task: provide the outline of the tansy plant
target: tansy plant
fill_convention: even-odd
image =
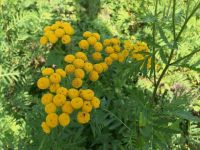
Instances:
[[[137,41],[138,42],[133,43],[130,41],[122,41],[118,38],[114,38],[106,39],[102,41],[99,33],[94,33],[87,31],[83,33],[83,39],[78,42],[80,50],[73,53],[67,53],[64,59],[66,65],[61,68],[45,68],[41,70],[42,76],[37,82],[38,89],[45,90],[46,93],[42,95],[41,101],[45,108],[45,111],[47,115],[45,121],[41,123],[42,128],[45,133],[50,133],[52,129],[59,125],[64,127],[69,125],[70,121],[70,114],[75,113],[78,123],[83,124],[90,122],[90,113],[92,109],[96,109],[100,107],[100,99],[95,96],[95,92],[92,90],[83,88],[84,82],[94,82],[98,80],[103,72],[107,71],[114,61],[122,63],[126,60],[130,61],[134,59],[138,61],[148,60],[147,64],[147,68],[150,68],[151,64],[151,59],[148,53],[148,48],[146,43]],[[56,44],[61,39],[61,43],[66,45],[70,43],[74,30],[70,24],[66,22],[57,21],[56,23],[50,26],[46,26],[44,29],[44,35],[41,37],[40,42],[41,45],[45,46],[49,44]],[[70,87],[65,87],[65,82],[70,82]]]

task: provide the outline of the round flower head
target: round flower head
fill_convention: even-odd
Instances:
[[[100,101],[97,97],[93,97],[91,102],[93,107],[95,108],[99,108],[100,106]]]
[[[103,41],[103,45],[106,46],[110,45],[111,43],[110,39],[106,39]]]
[[[85,75],[85,73],[83,69],[76,69],[74,72],[75,77],[78,78],[79,78],[83,79]]]
[[[113,47],[115,51],[116,52],[120,52],[121,50],[120,46],[118,45],[114,45]]]
[[[56,37],[60,38],[61,37],[65,34],[65,31],[63,29],[59,28],[55,30],[55,33]]]
[[[108,54],[114,53],[114,51],[113,47],[109,46],[108,45],[105,49],[105,52]]]
[[[133,54],[132,57],[133,58],[139,61],[142,60],[144,60],[144,56],[141,54]],[[123,54],[123,56],[124,56],[124,55]]]
[[[68,63],[72,63],[75,59],[75,56],[71,54],[69,54],[65,56],[64,61]]]
[[[93,65],[91,63],[87,62],[84,64],[84,70],[87,72],[91,72],[93,69]]]
[[[95,71],[98,73],[102,73],[103,72],[103,68],[101,64],[96,64],[93,66]]]
[[[46,36],[49,40],[49,36],[53,34],[54,34],[54,32],[50,30],[48,32],[47,30],[44,34],[44,36]]]
[[[92,100],[93,96],[94,98],[94,93],[91,89],[87,89],[85,90],[81,90],[80,92],[80,96],[85,100]]]
[[[74,33],[74,30],[72,26],[70,24],[66,25],[68,24],[64,25],[64,29],[66,34],[71,35],[75,34]]]
[[[105,60],[104,60],[107,65],[111,65],[113,61],[111,57],[106,57]]]
[[[95,71],[91,71],[89,74],[89,79],[94,82],[95,80],[96,82],[99,78],[99,76],[97,72]]]
[[[60,27],[56,24],[52,24],[54,25],[51,25],[51,30],[55,30]]]
[[[60,86],[60,84],[56,83],[55,84],[51,84],[49,90],[51,91],[49,92],[55,93]]]
[[[58,124],[58,115],[54,113],[50,113],[52,114],[48,114],[46,118],[46,122],[49,127],[53,128],[57,126]]]
[[[51,130],[50,129],[50,128],[47,124],[46,122],[42,122],[41,126],[43,130],[46,134],[49,134]]]
[[[50,81],[53,83],[59,83],[61,81],[61,77],[58,73],[54,73],[50,75]]]
[[[69,89],[68,91],[68,95],[70,99],[71,99],[75,98],[79,96],[79,91],[75,89],[71,88],[73,89]]]
[[[65,76],[66,78],[66,72],[62,69],[56,69],[56,73],[60,75],[60,76],[64,78]]]
[[[42,75],[45,76],[46,76],[50,75],[54,73],[54,69],[50,68],[44,68],[42,71]]]
[[[102,51],[103,47],[103,46],[100,42],[96,42],[94,45],[94,48],[97,52]]]
[[[99,64],[103,67],[103,71],[107,71],[108,69],[108,65],[104,62]]]
[[[79,43],[79,47],[82,49],[88,49],[89,47],[89,42],[88,44],[87,40],[81,40]]]
[[[39,89],[45,89],[49,88],[50,84],[50,80],[46,77],[44,77],[40,78],[37,82],[37,85]]]
[[[123,54],[119,53],[118,56],[118,61],[122,63],[123,61],[124,63],[125,58]]]
[[[58,94],[54,96],[53,101],[55,105],[59,107],[60,106],[61,106],[65,103],[66,99],[66,97],[65,96],[61,94]]]
[[[56,21],[55,23],[58,27],[62,27],[62,22],[60,21]]]
[[[129,51],[127,50],[123,50],[122,53],[124,57],[127,57],[129,55]]]
[[[67,126],[70,122],[70,118],[68,114],[67,113],[64,113],[60,114],[58,118],[59,122],[60,125],[64,127],[65,126]]]
[[[74,78],[72,81],[72,87],[76,88],[80,88],[82,86],[83,80],[82,82],[81,78]]]
[[[75,54],[76,58],[81,59],[85,61],[87,61],[88,60],[86,55],[84,55],[86,54],[82,52],[78,52],[76,53]]]
[[[50,26],[46,26],[43,31],[46,32],[51,30],[51,27]]]
[[[70,114],[73,112],[73,108],[70,101],[66,101],[62,107],[62,112]]]
[[[87,40],[87,41],[90,45],[94,45],[97,41],[97,40],[94,36],[90,36]]]
[[[71,41],[71,37],[68,35],[63,35],[61,40],[63,44],[69,44]]]
[[[98,40],[100,40],[100,36],[99,33],[92,33],[92,36],[96,38]]]
[[[95,52],[92,54],[92,58],[96,61],[100,61],[102,58],[102,56],[100,52]]]
[[[46,45],[48,41],[48,38],[46,36],[42,36],[40,39],[40,44],[42,45]]]
[[[73,73],[75,70],[75,66],[71,64],[67,65],[66,64],[65,71],[68,75],[69,74]]]
[[[81,59],[76,59],[73,61],[73,65],[77,68],[83,68],[84,66],[84,61]]]
[[[112,38],[111,41],[112,44],[116,45],[120,43],[119,39],[115,38]]]
[[[77,116],[77,120],[80,124],[84,124],[89,122],[90,120],[90,114],[87,112],[78,112]]]
[[[58,39],[55,34],[52,33],[48,35],[48,38],[51,43],[54,44],[56,43]]]
[[[118,54],[114,53],[113,53],[109,55],[111,56],[110,57],[114,60],[118,60]]]
[[[92,105],[90,101],[84,101],[82,109],[82,111],[87,112],[91,112],[92,110]]]
[[[57,94],[61,94],[65,96],[67,96],[68,92],[68,90],[67,89],[63,87],[59,87],[56,91]]]
[[[48,114],[57,112],[56,111],[56,105],[54,103],[50,103],[45,106],[45,112]]]
[[[86,30],[83,34],[83,37],[87,38],[91,36],[93,34],[91,32],[87,31]]]
[[[83,99],[79,97],[75,97],[77,98],[73,98],[71,101],[71,104],[74,109],[80,109],[83,105]]]
[[[46,105],[52,102],[53,98],[53,95],[49,93],[45,94],[44,94],[41,99],[43,105]]]

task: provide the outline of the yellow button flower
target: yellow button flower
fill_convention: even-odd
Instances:
[[[118,60],[118,54],[114,53],[113,53],[109,55],[113,60]]]
[[[66,64],[65,71],[68,75],[69,74],[73,73],[75,70],[75,66],[71,64],[67,65]]]
[[[81,59],[84,61],[87,61],[88,59],[85,53],[81,52],[76,52],[75,54],[76,58]]]
[[[86,62],[84,65],[84,70],[89,73],[90,72],[93,70],[93,66],[92,63]]]
[[[65,31],[63,29],[59,28],[55,30],[55,33],[56,37],[60,38],[61,37],[65,34]]]
[[[70,99],[71,99],[75,98],[79,96],[79,91],[75,89],[71,88],[73,89],[69,89],[68,91],[68,95]]]
[[[68,63],[72,63],[75,59],[75,56],[71,54],[69,54],[65,56],[64,61]]]
[[[54,73],[50,75],[50,81],[53,83],[59,83],[61,81],[61,77],[58,73]]]
[[[93,107],[95,108],[99,108],[100,106],[100,101],[97,97],[93,97],[91,102]]]
[[[110,45],[111,43],[110,39],[106,39],[103,41],[103,45],[106,46]]]
[[[42,45],[46,45],[48,41],[48,38],[46,36],[42,36],[40,39],[40,44]]]
[[[85,100],[92,100],[92,99],[94,96],[94,91],[90,90],[92,89],[87,89],[85,90],[81,90],[80,92],[80,96]]]
[[[56,111],[56,105],[54,103],[50,103],[45,106],[45,112],[48,114],[57,112]]]
[[[91,32],[87,31],[86,30],[83,34],[83,37],[87,38],[91,36],[93,34]]]
[[[91,71],[89,74],[89,79],[94,82],[95,80],[96,82],[99,78],[99,76],[97,72],[95,71]]]
[[[61,106],[65,103],[66,99],[66,97],[65,96],[61,94],[58,94],[54,96],[53,101],[55,105],[59,107],[60,106]]]
[[[62,113],[61,115],[60,113],[58,120],[59,120],[59,124],[64,127],[68,125],[70,122],[70,118],[68,114],[66,113]]]
[[[87,40],[87,41],[90,45],[94,45],[97,41],[97,40],[94,36],[90,36]]]
[[[77,98],[73,98],[71,101],[71,104],[74,109],[80,109],[83,105],[83,99],[79,97],[75,97]]]
[[[121,50],[120,46],[118,45],[114,45],[113,47],[115,51],[116,52],[120,52]]]
[[[104,62],[99,64],[103,67],[103,71],[107,71],[108,69],[108,65]]]
[[[61,40],[63,44],[69,44],[71,41],[71,37],[68,35],[63,35]]]
[[[103,47],[103,46],[100,42],[96,42],[94,45],[94,48],[97,52],[102,51]]]
[[[51,30],[55,30],[60,27],[56,24],[52,24],[54,25],[51,25]]]
[[[92,33],[92,36],[96,38],[98,40],[100,40],[100,36],[99,33]]]
[[[37,85],[39,89],[45,89],[49,88],[50,84],[50,80],[46,77],[44,77],[40,78],[37,82]]]
[[[64,78],[65,76],[66,78],[66,72],[62,69],[56,69],[56,73],[60,75],[60,76]]]
[[[52,114],[48,114],[46,118],[46,123],[49,127],[53,128],[57,126],[58,124],[58,115],[54,113],[50,113]]]
[[[89,47],[89,42],[88,44],[87,40],[81,40],[79,43],[79,47],[82,49],[88,49]]]
[[[84,61],[81,59],[76,59],[73,61],[73,65],[77,68],[83,68],[84,66]]]
[[[47,124],[46,122],[42,122],[41,126],[43,130],[46,134],[49,134],[51,130],[50,129],[50,128]]]
[[[66,101],[62,107],[62,112],[70,114],[73,112],[73,108],[70,101]]]
[[[100,52],[95,52],[92,54],[92,58],[96,61],[100,61],[102,58],[102,56]]]
[[[105,60],[104,60],[107,65],[111,65],[113,61],[111,57],[106,57]]]
[[[112,44],[116,45],[120,43],[119,39],[117,38],[112,38],[111,41]]]
[[[82,111],[87,112],[91,112],[92,110],[92,105],[90,101],[84,101],[82,109]]]
[[[101,73],[102,73],[104,69],[103,68],[101,64],[96,64],[94,65],[93,66],[95,71],[100,74]]]
[[[46,76],[50,75],[54,73],[54,69],[50,68],[44,68],[42,71],[42,75],[45,76]]]
[[[45,94],[44,94],[41,99],[42,104],[45,105],[46,105],[52,102],[53,98],[53,95],[49,93]]]
[[[128,50],[124,50],[121,52],[125,58],[126,57],[129,55],[129,51]]]
[[[71,35],[73,35],[75,31],[74,31],[73,27],[69,24],[70,25],[65,24],[67,25],[64,25],[64,29],[66,34]]]
[[[55,84],[51,84],[49,90],[51,91],[49,92],[55,93],[60,86],[60,84],[56,83]]]
[[[59,87],[56,91],[57,94],[61,94],[65,96],[69,95],[68,94],[68,90],[67,89],[63,87]]]
[[[51,43],[54,44],[56,43],[58,39],[55,34],[52,33],[48,35],[48,38]]]
[[[50,26],[46,26],[43,31],[46,32],[51,30],[51,27]]]
[[[109,46],[108,45],[105,49],[105,52],[108,54],[114,53],[114,51],[113,47]]]
[[[75,77],[78,78],[79,78],[83,79],[85,75],[85,73],[83,69],[76,69],[74,72]]]
[[[77,120],[80,124],[84,124],[89,122],[90,120],[90,114],[87,112],[78,112],[77,116]]]
[[[123,54],[119,53],[118,56],[118,61],[122,63],[123,61],[124,63],[125,58]]]
[[[83,82],[81,79],[82,78],[74,78],[72,81],[72,87],[76,88],[80,88],[82,86]]]

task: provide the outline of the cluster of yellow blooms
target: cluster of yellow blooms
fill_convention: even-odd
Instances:
[[[84,82],[84,78],[87,76],[90,81],[94,82],[98,80],[100,76],[100,74],[108,70],[108,68],[115,60],[121,63],[125,61],[126,58],[132,58],[139,61],[145,59],[148,54],[148,48],[146,43],[142,42],[131,43],[130,41],[126,41],[122,43],[118,38],[114,38],[106,39],[102,42],[99,34],[87,31],[83,33],[83,40],[79,41],[79,46],[82,51],[75,52],[74,54],[68,54],[63,58],[66,64],[65,69],[60,69],[46,68],[42,70],[42,77],[37,81],[37,85],[39,89],[46,90],[50,91],[42,96],[42,103],[45,107],[45,112],[47,113],[46,120],[41,125],[45,133],[50,133],[51,129],[59,125],[63,126],[67,126],[70,122],[70,117],[69,115],[73,112],[77,112],[77,120],[80,124],[84,124],[90,121],[90,113],[93,108],[100,108],[100,101],[95,95],[94,91],[90,89],[83,89],[81,88]],[[63,44],[68,44],[71,40],[70,36],[74,34],[74,30],[69,23],[57,21],[56,23],[51,26],[45,27],[44,32],[44,36],[40,39],[40,43],[44,45],[48,43],[48,41],[54,44],[60,37]],[[71,88],[68,89],[62,86],[61,85],[62,78],[67,78],[70,77],[71,83]],[[147,65],[148,69],[151,65],[151,60],[149,57]],[[80,111],[73,111],[78,110]]]
[[[66,22],[56,21],[53,25],[49,26],[46,26],[44,29],[44,34],[40,39],[40,43],[41,45],[45,45],[49,42],[53,44],[55,44],[58,40],[60,38],[62,43],[65,44],[69,44],[71,41],[71,37],[74,33],[74,29],[73,28],[70,24]]]

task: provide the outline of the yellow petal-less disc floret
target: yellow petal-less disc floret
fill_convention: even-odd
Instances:
[[[129,51],[128,50],[124,50],[121,52],[125,58],[126,57],[129,55]]]
[[[109,46],[108,45],[105,49],[105,52],[108,54],[114,53],[114,51],[113,47]]]
[[[56,93],[57,90],[60,86],[60,84],[56,83],[52,84],[51,83],[49,90],[51,91],[49,92]]]
[[[54,113],[50,113],[52,114],[48,114],[46,118],[46,122],[49,127],[53,128],[57,126],[58,124],[58,115]]]
[[[50,82],[49,78],[45,77],[41,77],[37,82],[37,85],[39,89],[45,89],[49,88],[50,84]]]
[[[46,76],[50,75],[54,73],[54,69],[52,68],[44,68],[42,71],[42,75],[45,76]]]
[[[65,96],[69,95],[68,94],[68,90],[64,87],[59,87],[56,91],[57,94],[61,94]]]
[[[113,53],[109,55],[113,60],[118,60],[118,54],[117,53]]]
[[[48,41],[48,38],[46,36],[42,36],[40,39],[40,44],[42,45],[46,45]]]
[[[104,62],[99,64],[103,67],[103,71],[107,71],[108,69],[108,65]]]
[[[51,27],[50,26],[46,26],[43,31],[46,32],[51,30]]]
[[[107,65],[111,65],[113,61],[111,57],[106,57],[105,60],[104,60]]]
[[[92,70],[89,74],[89,79],[94,82],[98,80],[99,78],[99,76],[97,72],[93,70],[93,72]]]
[[[84,61],[81,59],[76,59],[73,61],[73,65],[77,68],[83,68],[84,66]]]
[[[100,42],[96,42],[94,45],[94,48],[97,52],[102,51],[103,47],[103,46]]]
[[[92,63],[86,62],[84,65],[84,70],[88,73],[92,71],[93,70],[93,66]]]
[[[52,102],[53,98],[53,95],[49,93],[47,93],[43,95],[41,99],[41,101],[43,105],[46,105]]]
[[[70,101],[66,101],[62,107],[62,112],[70,114],[73,112],[73,108]]]
[[[53,83],[59,83],[61,81],[61,77],[58,73],[54,73],[50,75],[50,81]]]
[[[75,77],[78,78],[79,78],[83,79],[85,75],[85,73],[83,69],[76,69],[74,72]]]
[[[103,45],[106,46],[110,45],[111,42],[110,39],[106,39],[103,41]]]
[[[100,52],[95,52],[92,54],[92,58],[96,61],[100,61],[102,58],[102,56]]]
[[[85,100],[92,100],[92,99],[94,96],[94,91],[90,90],[92,89],[87,89],[85,90],[81,90],[80,92],[80,96]]]
[[[119,44],[120,42],[118,38],[111,38],[111,43],[115,45]]]
[[[66,65],[65,70],[66,73],[69,74],[73,73],[75,70],[76,69],[74,65],[70,64],[68,65]]]
[[[72,26],[71,25],[67,25],[65,26],[64,24],[64,29],[66,34],[71,35],[73,35],[75,31],[74,30]]]
[[[92,36],[96,38],[98,40],[100,40],[100,36],[99,33],[92,33]]]
[[[56,37],[60,38],[61,37],[65,34],[65,31],[63,29],[59,28],[55,30],[55,33]]]
[[[90,36],[87,40],[87,41],[90,45],[94,45],[97,41],[97,40],[94,36]]]
[[[81,52],[76,52],[75,54],[76,58],[81,59],[85,61],[89,60],[88,59],[85,53]]]
[[[51,25],[51,30],[55,30],[59,28],[58,24],[55,24]]]
[[[89,42],[88,44],[87,40],[82,40],[79,42],[79,46],[80,48],[85,50],[89,48]]]
[[[113,47],[115,51],[116,52],[120,52],[121,50],[120,46],[118,45],[114,45]]]
[[[94,65],[93,66],[95,71],[100,74],[101,73],[102,73],[104,69],[103,68],[101,64],[96,64]]]
[[[66,78],[66,72],[62,69],[58,68],[57,70],[56,68],[56,73],[60,75],[60,76],[64,78],[65,76]]]
[[[63,35],[61,40],[63,44],[69,44],[71,41],[71,37],[68,35]]]
[[[50,129],[50,128],[47,124],[46,122],[42,122],[41,126],[43,130],[46,134],[49,134],[51,130]]]
[[[75,56],[71,54],[69,54],[64,57],[64,61],[68,63],[72,63],[75,59]]]
[[[124,63],[125,58],[123,54],[121,53],[119,53],[118,56],[118,61],[122,63],[123,61]]]
[[[99,108],[100,106],[100,101],[97,97],[93,97],[91,102],[93,107],[95,108]]]
[[[52,34],[54,34],[54,32],[50,30],[48,32],[47,30],[44,34],[44,36],[46,36],[49,40],[49,36]]]
[[[72,87],[76,88],[80,88],[82,86],[83,82],[81,79],[82,78],[74,78],[72,81]]]
[[[56,43],[58,39],[55,34],[52,33],[48,35],[48,38],[51,43],[54,44]]]
[[[59,122],[60,125],[64,127],[68,125],[70,122],[70,118],[68,114],[67,113],[63,113],[61,114],[60,114],[58,118]]]
[[[65,96],[61,94],[58,94],[54,96],[53,101],[55,105],[59,107],[60,106],[61,106],[65,103],[66,99],[66,97]]]
[[[91,112],[92,110],[92,105],[90,101],[84,101],[82,109],[82,111],[87,112]]]
[[[56,105],[54,103],[50,103],[45,106],[45,112],[48,114],[57,112],[56,111]]]
[[[83,37],[87,38],[91,36],[93,34],[89,31],[85,31],[83,34]]]
[[[74,109],[80,109],[83,105],[83,99],[79,97],[75,97],[77,98],[73,98],[71,101],[71,104]]]
[[[77,116],[77,120],[80,124],[84,124],[89,122],[90,120],[90,114],[87,112],[78,112]]]
[[[68,95],[70,99],[71,99],[75,98],[79,96],[79,91],[76,89],[72,88],[68,90]]]

